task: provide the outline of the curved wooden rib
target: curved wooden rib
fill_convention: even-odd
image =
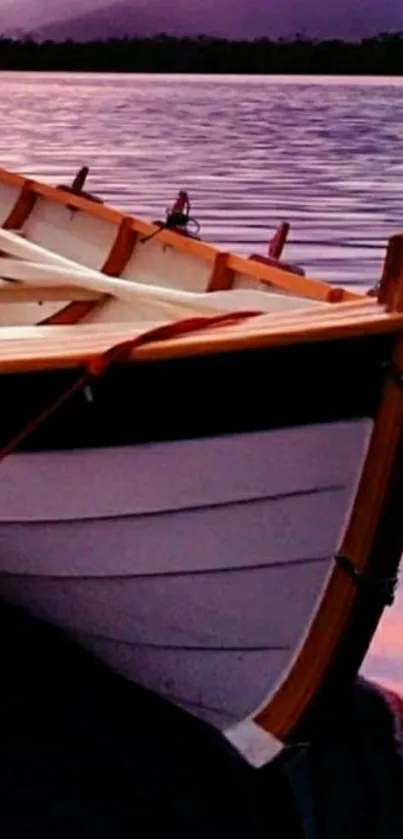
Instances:
[[[103,266],[100,270],[104,273],[111,276],[120,276],[127,264],[129,260],[136,242],[138,235],[132,224],[132,219],[129,217],[123,217],[118,229],[116,238],[109,254]]]
[[[129,260],[136,242],[138,235],[132,225],[131,217],[123,217],[118,229],[117,235],[106,260],[100,270],[103,273],[110,276],[119,276],[123,271]],[[77,323],[81,321],[97,307],[103,304],[101,300],[97,299],[82,301],[73,301],[56,313],[41,321],[39,325],[69,325]]]
[[[208,292],[211,292],[223,290],[229,290],[233,287],[234,279],[234,271],[228,267],[229,254],[225,252],[218,252],[215,257],[211,274],[207,289]]]
[[[38,325],[73,325],[83,320],[100,302],[99,300],[82,300],[69,303],[60,310],[38,322]]]
[[[34,182],[30,180],[25,180],[20,193],[15,203],[8,216],[1,226],[5,229],[10,230],[14,229],[17,230],[21,228],[27,220],[30,215],[39,195],[33,190]]]
[[[289,674],[273,698],[254,718],[254,722],[282,741],[290,740],[309,712],[329,691],[329,686],[336,686],[349,678],[354,678],[362,662],[386,604],[381,595],[377,597],[376,585],[361,589],[342,567],[335,566],[331,580],[308,636]],[[403,339],[401,332],[395,343],[392,361],[402,377],[400,384],[390,378],[386,379],[365,463],[350,520],[338,555],[347,558],[357,572],[372,580],[389,578],[396,574],[403,548],[403,518],[401,504],[403,492]],[[390,312],[403,312],[403,236],[395,236],[389,242],[382,282],[382,297]]]

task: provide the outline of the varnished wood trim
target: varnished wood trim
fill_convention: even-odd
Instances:
[[[104,274],[112,276],[119,276],[126,266],[131,256],[138,235],[132,224],[131,217],[124,217],[120,223],[116,237],[109,254],[101,270]]]
[[[349,317],[340,313],[339,317],[334,316],[327,322],[318,318],[309,322],[308,318],[291,323],[281,325],[281,317],[278,317],[278,326],[266,325],[264,317],[251,319],[249,329],[236,326],[206,330],[205,334],[196,334],[141,346],[132,352],[132,360],[152,362],[158,360],[222,354],[230,352],[265,349],[332,341],[353,338],[363,338],[373,335],[395,334],[403,330],[403,313],[389,314],[382,312],[368,313],[364,310]],[[54,330],[47,335],[41,334],[41,341],[32,343],[31,337],[25,339],[22,328],[19,338],[18,352],[13,355],[13,347],[4,342],[0,342],[0,372],[37,370],[46,365],[47,369],[58,369],[86,364],[95,353],[108,349],[113,343],[115,334],[117,340],[132,337],[136,332],[132,324],[117,324],[116,334],[100,325],[94,324],[94,329],[87,335],[83,344],[79,333],[72,329],[71,335],[65,336],[62,341]],[[339,304],[342,309],[345,304]]]
[[[72,301],[66,306],[57,312],[40,321],[40,325],[73,325],[79,323],[99,305],[100,300],[90,300]]]
[[[229,253],[223,252],[217,252],[214,262],[213,267],[207,289],[208,292],[220,291],[221,290],[229,290],[232,288],[234,279],[234,273],[228,266]]]
[[[139,348],[135,351],[134,358],[150,361],[163,358],[176,358],[218,353],[280,347],[282,346],[363,337],[367,335],[395,333],[403,329],[403,313],[390,316],[382,313],[372,317],[363,316],[348,319],[342,316],[324,323],[314,319],[311,323],[306,319],[283,327],[266,327],[263,318],[250,329],[234,327],[208,331],[202,335],[187,336],[180,339],[172,339],[161,345],[153,344]]]
[[[2,225],[3,228],[9,230],[15,229],[16,230],[20,229],[27,220],[34,207],[38,197],[33,188],[35,183],[27,179],[23,184],[21,191],[12,209]]]
[[[0,303],[27,302],[34,302],[45,301],[49,302],[79,300],[94,301],[94,292],[90,290],[76,286],[66,285],[48,286],[50,285],[28,285],[23,282],[0,280]],[[99,295],[100,300],[103,295]]]
[[[276,286],[281,289],[295,295],[320,301],[329,302],[329,292],[333,289],[328,283],[305,276],[298,275],[281,269],[280,267],[269,265],[265,265],[253,260],[246,260],[241,256],[234,254],[230,254],[228,262],[228,266],[237,273],[249,276],[271,286]],[[345,289],[343,291],[344,300],[356,299],[362,297],[362,294],[349,291]]]
[[[340,681],[345,669],[353,679],[361,664],[385,607],[385,602],[376,597],[376,588],[360,590],[356,582],[341,568],[336,566],[307,638],[289,674],[273,698],[255,717],[254,721],[280,739],[287,739],[306,713],[336,672]],[[386,377],[367,455],[347,529],[338,553],[348,558],[358,574],[366,574],[379,579],[395,575],[403,550],[403,517],[401,507],[403,492],[403,387],[393,379]],[[390,239],[382,280],[382,298],[390,312],[403,313],[403,235]],[[391,361],[403,377],[403,329],[396,337]]]

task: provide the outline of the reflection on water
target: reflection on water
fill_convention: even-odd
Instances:
[[[403,227],[403,80],[203,77],[35,74],[1,73],[1,102],[0,165],[53,182],[66,182],[84,162],[91,167],[89,188],[124,210],[151,218],[161,218],[179,188],[188,189],[205,238],[244,253],[264,248],[269,234],[282,218],[291,221],[291,235],[286,256],[304,265],[312,275],[343,283],[368,287],[379,277],[387,236]],[[398,602],[383,621],[365,665],[365,672],[403,687],[403,591]]]

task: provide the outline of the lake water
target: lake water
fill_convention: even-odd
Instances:
[[[162,218],[179,188],[187,188],[204,238],[242,253],[265,249],[268,237],[281,219],[291,222],[290,242],[284,255],[302,264],[311,275],[343,284],[367,288],[379,278],[387,237],[403,228],[403,79],[260,77],[74,75],[0,73],[0,165],[54,183],[69,181],[82,164],[90,165],[89,189],[125,211],[151,218]],[[394,607],[385,615],[363,669],[366,674],[403,689],[403,586]]]

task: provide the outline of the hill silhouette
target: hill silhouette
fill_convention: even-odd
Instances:
[[[115,37],[152,36],[162,32],[172,36],[196,36],[200,34],[235,40],[255,38],[263,36],[272,38],[289,37],[297,32],[304,33],[307,37],[357,39],[374,36],[381,31],[395,31],[403,28],[403,1],[397,0],[339,0],[335,4],[318,0],[284,0],[283,4],[263,0],[176,0],[172,3],[155,0],[94,0],[68,0],[59,0],[58,4],[43,0],[37,0],[31,9],[27,9],[27,0],[13,0],[11,15],[23,27],[20,31],[55,40],[100,40]],[[31,21],[35,21],[35,30]]]

